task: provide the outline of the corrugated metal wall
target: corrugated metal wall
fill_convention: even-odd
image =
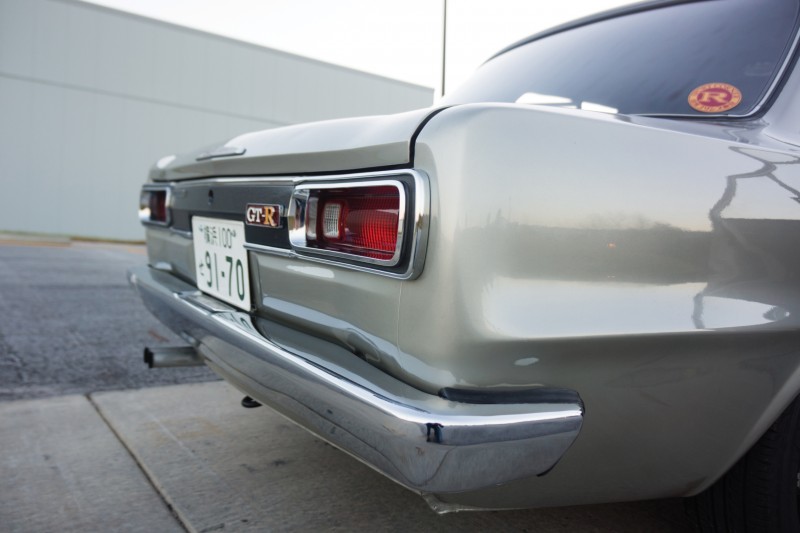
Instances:
[[[142,239],[143,233],[136,218],[138,191],[150,165],[162,155],[188,150],[252,130],[323,119],[398,112],[432,105],[433,90],[71,0],[0,0],[0,230],[21,231],[119,239]]]

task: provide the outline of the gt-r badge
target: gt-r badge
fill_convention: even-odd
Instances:
[[[247,225],[262,226],[272,228],[281,228],[281,217],[283,209],[282,206],[274,204],[248,204],[246,208],[245,221]]]

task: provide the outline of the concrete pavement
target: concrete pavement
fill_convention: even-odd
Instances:
[[[12,532],[41,532],[50,531],[73,532],[101,531],[140,532],[181,532],[183,528],[151,485],[139,467],[97,412],[91,402],[84,396],[67,396],[52,399],[20,401],[0,404],[0,523],[0,530]]]
[[[214,382],[143,389],[0,403],[0,530],[5,531],[197,531],[451,531],[517,531],[672,532],[688,530],[681,500],[520,511],[461,513],[436,516],[419,497],[379,475],[347,455],[293,425],[266,407],[247,410],[238,406],[242,395],[224,382]]]

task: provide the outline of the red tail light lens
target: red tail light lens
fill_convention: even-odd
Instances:
[[[168,189],[164,188],[146,188],[141,191],[139,212],[140,222],[147,224],[152,224],[165,225],[169,224],[168,195]]]
[[[311,190],[311,199],[317,200],[308,202],[308,223],[306,227],[306,246],[327,250],[335,251],[382,260],[392,260],[398,249],[398,240],[401,233],[400,222],[401,199],[399,189],[394,186],[372,186],[337,189]]]
[[[155,221],[166,222],[167,217],[166,202],[166,191],[157,191],[150,194],[149,202],[150,214],[151,220]]]
[[[290,204],[288,217],[290,226],[289,237],[293,249],[304,254],[318,255],[386,267],[394,267],[400,263],[406,217],[406,188],[402,182],[395,180],[358,181],[336,184],[312,184],[296,186]]]

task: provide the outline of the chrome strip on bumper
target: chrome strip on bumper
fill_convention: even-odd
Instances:
[[[143,266],[129,270],[128,276],[149,309],[171,329],[195,340],[198,352],[215,371],[251,396],[406,487],[421,493],[446,493],[470,491],[545,473],[555,465],[579,434],[584,410],[579,403],[553,404],[472,404],[453,402],[422,392],[394,379],[389,388],[320,365],[271,341],[259,332],[250,316],[204,295],[168,273]]]

